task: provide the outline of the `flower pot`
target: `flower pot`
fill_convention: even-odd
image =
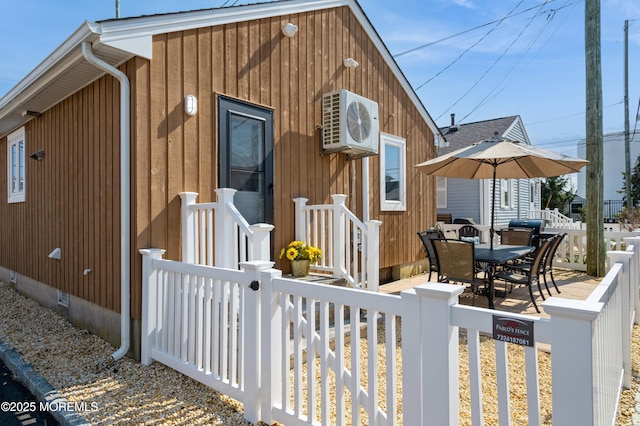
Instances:
[[[310,260],[291,260],[291,267],[292,275],[299,277],[308,276],[310,269]]]

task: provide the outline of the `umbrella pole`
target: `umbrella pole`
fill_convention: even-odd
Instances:
[[[492,196],[491,218],[490,233],[490,249],[493,250],[494,229],[495,202],[496,182],[496,170],[497,166],[495,163],[493,166],[493,173]]]

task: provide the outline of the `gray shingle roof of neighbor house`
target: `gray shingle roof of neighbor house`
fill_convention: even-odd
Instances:
[[[446,138],[448,146],[442,147],[438,149],[438,155],[442,155],[470,145],[474,143],[489,139],[497,132],[499,136],[503,136],[511,129],[515,122],[519,120],[519,116],[511,116],[507,117],[493,119],[444,127],[439,128]]]
[[[0,99],[0,138],[32,118],[30,113],[41,113],[105,74],[84,59],[81,48],[83,42],[91,42],[94,55],[113,66],[118,66],[135,56],[151,59],[153,35],[197,28],[312,11],[344,6],[348,6],[354,14],[422,116],[434,133],[437,146],[442,140],[442,134],[402,72],[369,20],[356,0],[287,0],[221,8],[169,13],[83,23],[74,33],[12,89]]]

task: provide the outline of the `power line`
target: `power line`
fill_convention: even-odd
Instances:
[[[560,120],[577,116],[585,116],[585,111],[577,113],[556,117],[549,119],[535,122],[531,123],[527,123],[527,126],[531,126],[550,122]],[[616,103],[605,106],[604,108],[608,108],[613,107],[622,103],[623,103],[623,100],[621,100],[617,102]]]
[[[393,55],[394,58],[399,58],[408,54],[440,43],[465,34],[473,31],[496,23],[500,23],[508,18],[512,18],[530,11],[539,7],[553,2],[557,0],[548,0],[538,5],[534,6],[524,10],[517,13],[511,14],[503,18],[486,23],[463,31],[443,38],[432,42],[427,43]]]
[[[416,92],[418,90],[440,75],[445,71],[452,66],[474,47],[480,43],[494,31],[498,28],[501,23],[506,19],[522,4],[524,0],[520,0],[520,1],[506,16],[499,20],[497,22],[493,28],[492,28],[485,34],[475,43],[466,49],[455,59],[432,77],[420,85],[415,88]]]
[[[531,24],[538,14],[533,16],[516,37],[503,52],[480,77],[472,86],[436,119],[436,120],[442,117],[445,113],[449,111],[479,84],[493,68],[506,54],[514,45],[520,38]],[[518,3],[517,8],[521,3]]]
[[[487,94],[469,113],[462,117],[462,121],[469,116],[500,93],[502,89],[497,92],[496,91],[500,85],[502,85],[518,66],[534,45],[551,22],[555,16],[556,11],[552,10],[547,17],[547,20],[544,26],[539,30],[537,34],[529,44],[529,45],[514,65],[510,69],[508,72]],[[509,47],[510,49],[520,36],[533,21],[533,19],[539,14],[536,14]],[[506,50],[503,54],[506,54]],[[499,61],[502,56],[498,59]]]

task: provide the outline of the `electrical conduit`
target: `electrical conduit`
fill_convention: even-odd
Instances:
[[[84,41],[82,45],[82,52],[86,60],[98,68],[117,78],[120,83],[120,184],[121,245],[120,249],[121,257],[121,347],[111,355],[114,361],[120,359],[128,352],[130,344],[130,224],[130,113],[130,85],[127,76],[121,71],[95,56],[92,50],[91,43]]]

